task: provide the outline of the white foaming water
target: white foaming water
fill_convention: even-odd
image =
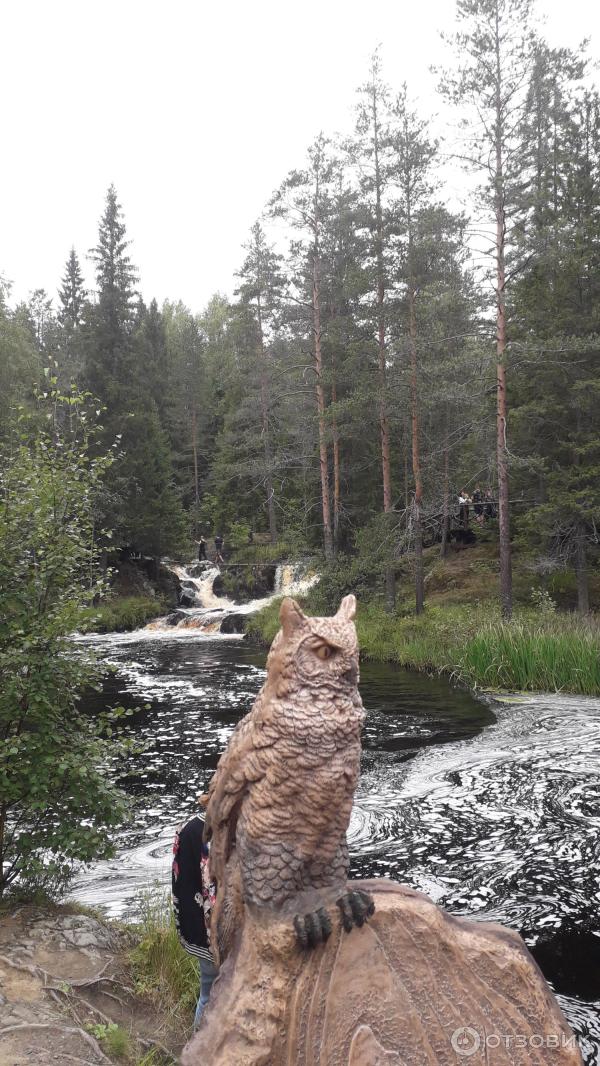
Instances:
[[[220,570],[215,566],[205,569],[199,577],[192,576],[186,567],[176,564],[168,564],[168,568],[176,575],[184,589],[193,592],[198,601],[198,607],[209,609],[230,609],[235,605],[228,598],[216,596],[213,588],[215,579],[220,575]]]
[[[218,596],[214,590],[214,583],[221,573],[218,567],[211,565],[195,577],[190,571],[196,568],[198,564],[192,562],[188,567],[163,561],[163,565],[176,576],[187,596],[195,601],[195,606],[178,608],[179,619],[175,623],[169,622],[164,618],[151,622],[144,632],[159,633],[165,629],[183,631],[191,635],[204,632],[212,636],[235,637],[241,634],[228,634],[219,632],[222,622],[231,615],[246,616],[256,613],[283,595],[303,596],[321,579],[319,574],[307,571],[306,563],[279,564],[276,569],[273,594],[240,605],[225,597]]]

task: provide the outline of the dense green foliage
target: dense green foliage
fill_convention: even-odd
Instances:
[[[353,133],[342,140],[320,135],[279,185],[244,246],[234,298],[216,295],[199,315],[179,303],[141,300],[123,214],[113,186],[108,191],[94,249],[95,290],[87,293],[76,250],[68,255],[56,306],[43,290],[13,309],[6,289],[0,296],[0,414],[5,428],[14,402],[27,401],[53,358],[61,386],[76,381],[104,404],[102,448],[118,444],[118,460],[106,472],[98,525],[114,530],[112,542],[95,537],[111,563],[127,547],[151,556],[187,554],[194,536],[224,532],[227,545],[243,551],[249,531],[269,534],[274,559],[278,542],[353,560],[358,591],[389,578],[406,554],[444,536],[456,515],[457,491],[496,484],[494,305],[490,295],[496,178],[486,170],[486,131],[477,125],[477,100],[493,109],[493,81],[480,86],[475,73],[493,58],[495,14],[510,28],[503,63],[510,105],[502,195],[506,262],[506,368],[509,416],[504,428],[510,479],[512,541],[530,553],[533,574],[575,572],[579,611],[590,608],[589,580],[598,564],[600,406],[598,264],[600,233],[600,105],[584,55],[550,48],[534,29],[527,0],[460,0],[450,68],[440,76],[441,95],[468,121],[455,142],[440,146],[428,121],[415,110],[405,85],[396,91],[386,84],[377,55],[358,93]],[[453,210],[442,180],[445,160],[453,153],[473,176],[472,218]]]
[[[98,504],[113,457],[98,451],[93,412],[77,394],[61,396],[49,375],[47,391],[38,398],[32,413],[21,412],[11,432],[2,443],[0,462],[0,587],[2,591],[0,626],[0,892],[18,879],[20,886],[57,888],[67,880],[74,863],[110,854],[109,829],[123,817],[123,800],[106,767],[119,757],[119,745],[109,747],[105,736],[111,715],[92,722],[80,712],[78,702],[82,689],[98,681],[99,669],[71,643],[68,635],[79,627],[86,608],[103,589],[95,543]]]

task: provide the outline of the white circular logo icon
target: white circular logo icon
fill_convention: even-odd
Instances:
[[[479,1049],[481,1044],[481,1039],[479,1033],[474,1029],[470,1027],[460,1027],[453,1032],[451,1038],[451,1046],[459,1057],[469,1057],[476,1053]]]

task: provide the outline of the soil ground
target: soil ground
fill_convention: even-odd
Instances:
[[[128,960],[132,940],[127,931],[85,914],[70,912],[68,908],[52,909],[16,905],[0,915],[0,1066],[47,1066],[51,1064],[93,1066],[102,1063],[141,1064],[145,1061],[155,1066],[174,1063],[188,1034],[173,1032],[168,1018],[160,1015],[154,1004],[135,991]]]

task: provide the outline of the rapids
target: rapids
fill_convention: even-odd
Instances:
[[[353,876],[390,876],[421,890],[450,911],[476,920],[499,921],[521,932],[550,983],[579,1038],[587,1065],[600,1066],[600,700],[543,694],[485,703],[444,680],[368,662],[361,667],[361,691],[367,714],[363,738],[362,770],[349,832]],[[250,707],[264,679],[264,657],[238,637],[179,626],[81,638],[117,671],[107,678],[103,694],[89,694],[88,710],[116,702],[139,708],[131,719],[133,732],[147,747],[133,760],[123,786],[137,798],[133,819],[120,833],[117,858],[84,870],[73,885],[72,896],[116,916],[133,915],[141,892],[168,884],[172,838],[176,824],[194,809],[195,798],[214,769],[234,725]]]

